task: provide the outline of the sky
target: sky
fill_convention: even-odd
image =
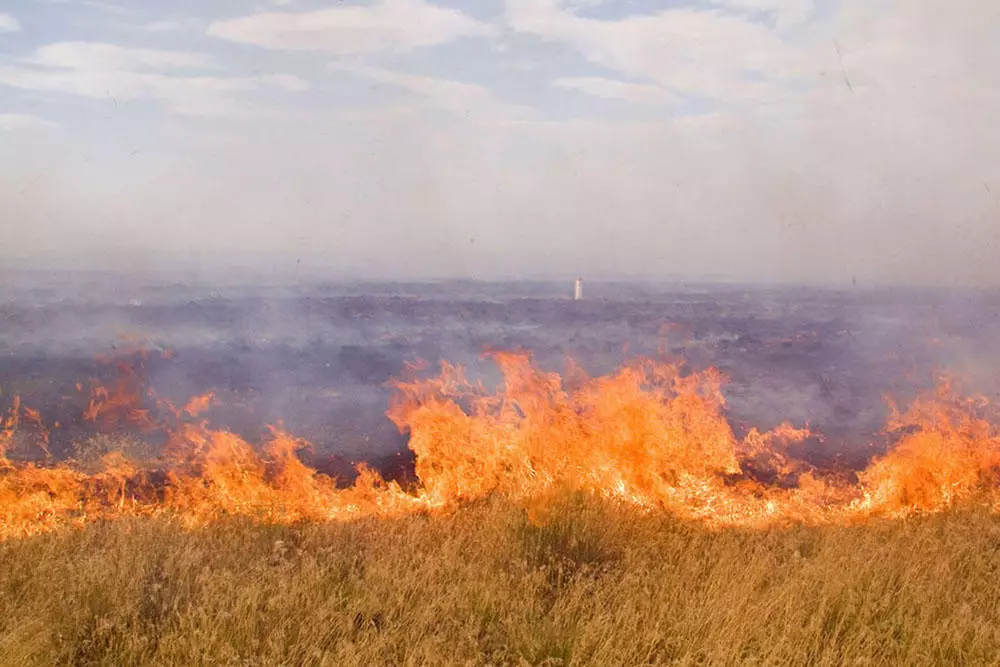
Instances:
[[[262,0],[5,0],[0,12],[0,266],[38,268],[312,271],[371,279],[641,278],[841,284],[1000,285],[1000,3],[990,0]]]

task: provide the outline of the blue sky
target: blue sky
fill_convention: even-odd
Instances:
[[[281,270],[299,267],[370,277],[675,277],[846,283],[851,281],[993,285],[999,283],[1000,135],[993,129],[1000,110],[1000,6],[988,0],[664,0],[426,0],[202,2],[14,0],[0,9],[0,208],[8,262],[21,266],[156,268],[204,266]]]

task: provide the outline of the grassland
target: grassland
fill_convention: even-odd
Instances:
[[[522,664],[545,665],[744,664],[770,665],[995,664],[1000,660],[1000,518],[972,508],[917,519],[860,526],[712,532],[659,515],[646,516],[606,503],[575,497],[560,502],[541,526],[531,522],[523,510],[501,501],[485,501],[448,516],[363,521],[352,524],[268,526],[233,520],[190,532],[167,520],[127,520],[0,544],[0,663],[5,665],[96,664],[331,665]]]

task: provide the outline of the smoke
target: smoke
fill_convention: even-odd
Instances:
[[[150,386],[161,396],[182,404],[191,396],[215,392],[211,422],[255,440],[269,424],[279,424],[316,444],[319,450],[353,457],[387,454],[401,450],[406,443],[384,414],[391,393],[387,383],[417,359],[434,366],[442,360],[466,366],[470,377],[492,387],[501,379],[495,366],[481,357],[485,350],[530,350],[541,368],[563,372],[569,359],[591,375],[605,375],[635,356],[684,358],[692,370],[716,367],[729,377],[727,415],[740,434],[751,427],[772,428],[785,421],[805,425],[826,436],[825,452],[867,451],[868,444],[881,442],[888,395],[904,404],[933,384],[939,372],[951,373],[966,391],[1000,395],[1000,385],[990,370],[1000,359],[1000,303],[992,293],[967,290],[840,291],[751,287],[646,285],[588,282],[586,300],[571,301],[572,283],[444,283],[376,285],[322,283],[243,285],[129,282],[97,274],[69,277],[52,274],[43,279],[22,275],[7,284],[7,300],[0,308],[0,371],[5,395],[22,394],[26,404],[44,409],[51,422],[67,417],[58,400],[78,382],[114,372],[94,359],[141,347],[153,351],[148,364]]]

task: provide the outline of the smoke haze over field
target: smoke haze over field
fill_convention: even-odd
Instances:
[[[152,1],[129,2],[9,2],[0,16],[0,211],[7,266],[145,269],[242,266],[264,271],[323,270],[333,274],[396,279],[431,277],[717,277],[744,281],[861,282],[994,286],[1000,283],[1000,162],[995,119],[1000,116],[1000,4],[987,0],[710,0],[692,1],[560,0],[272,2],[254,9],[235,0],[180,7]]]
[[[366,455],[392,453],[404,445],[399,432],[384,415],[392,394],[387,382],[405,375],[408,362],[457,363],[491,388],[501,380],[494,363],[481,357],[486,350],[531,350],[541,368],[562,373],[570,359],[591,375],[606,375],[633,358],[671,355],[686,360],[693,371],[715,366],[728,376],[726,413],[736,429],[774,427],[784,421],[810,426],[826,438],[818,454],[869,456],[868,445],[885,446],[886,396],[904,405],[933,384],[940,371],[954,377],[962,391],[1000,398],[1000,381],[993,372],[1000,353],[1000,294],[974,290],[831,290],[796,287],[774,288],[704,285],[674,286],[588,282],[586,300],[572,301],[571,284],[470,282],[367,284],[327,283],[204,285],[123,281],[116,274],[49,275],[45,281],[20,276],[0,290],[0,415],[16,394],[48,422],[68,425],[53,433],[53,450],[74,440],[74,384],[96,377],[112,385],[117,367],[100,359],[149,350],[148,381],[155,394],[182,405],[192,396],[213,392],[212,423],[256,439],[268,425],[279,424],[316,444],[318,451]]]

